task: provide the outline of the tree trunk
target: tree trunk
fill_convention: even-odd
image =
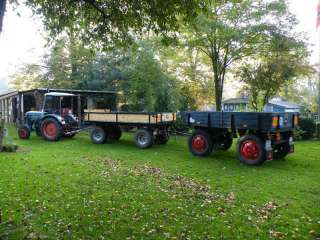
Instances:
[[[8,0],[0,0],[0,33],[2,32],[3,20],[6,8],[6,1]]]
[[[216,77],[216,75],[214,80],[215,84],[215,97],[216,107],[216,111],[221,111],[222,103],[222,91],[219,77]]]
[[[215,97],[216,111],[221,111],[222,109],[222,99],[224,74],[221,74],[221,73],[218,69],[217,63],[214,58],[211,58],[212,62],[212,66],[214,74],[214,79]]]

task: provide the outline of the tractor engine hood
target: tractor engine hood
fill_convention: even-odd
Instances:
[[[31,120],[35,120],[39,119],[43,117],[45,113],[44,112],[36,111],[30,111],[26,113],[26,118],[30,119]]]

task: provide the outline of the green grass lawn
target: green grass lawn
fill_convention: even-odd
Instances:
[[[226,152],[221,152],[206,158],[193,157],[188,151],[185,137],[173,137],[167,145],[158,146],[145,150],[140,150],[135,147],[131,135],[127,133],[117,144],[93,145],[86,134],[58,142],[47,142],[33,135],[29,141],[19,141],[15,134],[11,134],[13,141],[21,146],[19,153],[0,153],[0,206],[1,212],[0,239],[163,239],[316,239],[320,237],[320,142],[314,141],[296,143],[296,154],[288,156],[285,160],[269,162],[260,167],[250,167],[240,164],[236,158],[234,147]]]

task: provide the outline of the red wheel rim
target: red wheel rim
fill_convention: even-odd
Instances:
[[[19,134],[20,138],[25,139],[27,138],[27,131],[24,129],[20,129]]]
[[[192,142],[192,146],[193,150],[194,150],[198,152],[204,152],[207,148],[208,144],[206,138],[202,135],[197,135],[193,137]]]
[[[248,160],[252,161],[257,160],[260,155],[261,151],[256,141],[252,140],[246,140],[248,141],[244,141],[241,145],[240,152],[241,156],[247,160]]]
[[[54,122],[48,122],[50,123],[46,123],[43,127],[43,131],[46,136],[46,137],[53,138],[57,135],[57,128],[56,124],[52,123]]]

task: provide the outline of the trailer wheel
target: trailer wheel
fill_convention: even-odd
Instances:
[[[18,133],[19,138],[25,140],[25,139],[29,139],[30,137],[30,130],[28,126],[21,126],[20,128],[19,126]]]
[[[193,155],[198,156],[207,156],[212,152],[213,146],[212,138],[211,137],[206,131],[202,130],[195,130],[191,136],[189,138],[188,143],[189,149]]]
[[[166,131],[165,133],[157,135],[155,141],[156,144],[164,145],[165,144],[168,142],[170,137],[168,133]]]
[[[108,131],[108,139],[112,141],[116,141],[120,139],[122,135],[122,132],[119,126],[116,126],[108,128],[107,133]]]
[[[275,145],[274,148],[273,153],[273,157],[275,160],[278,159],[282,159],[284,158],[288,155],[290,151],[290,147],[288,143],[284,143],[284,144]]]
[[[96,126],[90,133],[90,138],[93,143],[97,144],[101,144],[105,143],[106,139],[107,135],[106,137],[106,132],[102,127]]]
[[[227,151],[232,146],[233,140],[232,135],[228,134],[222,139],[223,140],[218,141],[216,145],[215,146],[218,150]]]
[[[152,131],[151,131],[147,129],[139,129],[134,135],[134,141],[137,147],[143,149],[144,149],[148,148],[152,146],[154,142],[154,137]]]
[[[41,134],[45,140],[52,141],[58,141],[61,137],[63,135],[63,131],[62,127],[58,121],[56,119],[52,118],[47,118],[42,121],[40,129],[41,129]]]
[[[259,165],[263,164],[266,160],[266,151],[264,147],[263,141],[258,137],[254,135],[248,135],[240,138],[237,145],[237,154],[240,161],[241,162],[247,165]]]

